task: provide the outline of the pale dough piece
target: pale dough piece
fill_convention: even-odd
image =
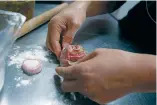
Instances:
[[[29,74],[27,75],[32,75],[40,73],[42,70],[42,66],[40,61],[36,59],[26,59],[25,61],[24,59],[22,66],[21,67],[24,73]]]

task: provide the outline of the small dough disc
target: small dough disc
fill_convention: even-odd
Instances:
[[[24,59],[21,69],[22,67],[23,72],[29,75],[33,75],[41,72],[42,68],[41,62],[39,60],[35,59],[26,59],[25,61]]]

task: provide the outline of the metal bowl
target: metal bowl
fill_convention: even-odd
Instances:
[[[4,82],[5,66],[5,58],[7,55],[10,48],[16,39],[16,35],[17,36],[20,29],[24,23],[26,19],[26,17],[18,13],[16,13],[0,10],[0,90],[2,89]]]

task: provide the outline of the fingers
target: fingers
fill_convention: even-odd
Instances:
[[[62,47],[65,48],[72,43],[73,39],[73,36],[66,35],[64,36],[63,37]]]
[[[57,73],[64,78],[64,81],[62,83],[62,90],[65,92],[78,92],[80,87],[78,85],[78,81],[77,76],[78,78],[79,73],[75,72],[76,71],[75,67],[74,67],[68,66],[70,67],[57,67],[56,70]]]
[[[49,42],[47,41],[49,40],[47,36],[46,43],[46,45],[49,50],[53,52],[53,50],[50,46]]]
[[[58,67],[56,68],[56,72],[65,79],[76,79],[76,75],[77,75],[75,72],[76,69],[74,67],[70,66],[68,67]]]
[[[60,40],[61,32],[62,34],[63,39],[62,42],[62,47],[66,47],[67,45],[71,44],[74,38],[76,32],[80,26],[79,22],[75,21],[68,21],[67,19],[58,17],[54,17],[56,18],[53,18],[50,22],[48,26],[48,30],[47,45],[50,50],[55,53],[58,58],[60,55],[61,49]]]
[[[58,58],[59,56],[59,54],[61,50],[60,43],[59,44],[60,38],[61,29],[58,25],[57,27],[57,24],[51,24],[50,22],[48,30],[49,39],[48,43],[49,41],[50,49],[51,47],[54,53],[55,53]]]
[[[84,62],[89,60],[93,58],[97,55],[95,52],[93,52],[91,53],[79,60],[78,59],[78,63]]]
[[[98,53],[93,52],[92,53],[88,55],[82,59],[79,60],[77,64],[71,66],[65,67],[57,67],[56,70],[57,73],[64,78],[69,79],[75,79],[80,78],[81,74],[82,71],[86,71],[87,68],[88,70],[88,65],[94,64],[93,61],[94,59],[97,54]]]
[[[48,27],[48,34],[47,41],[47,45],[51,51],[55,53],[58,58],[60,55],[61,50],[60,41],[60,36],[61,32],[65,29],[65,26],[63,25],[61,25],[61,23],[55,19],[52,19],[49,24]]]
[[[73,22],[71,25],[70,23],[68,29],[65,33],[64,31],[63,38],[62,47],[66,47],[67,45],[71,44],[74,38],[75,34],[79,27],[79,26],[74,24]]]
[[[65,92],[79,92],[80,88],[81,88],[79,84],[78,86],[78,80],[71,80],[73,81],[64,80],[62,83],[62,90]]]

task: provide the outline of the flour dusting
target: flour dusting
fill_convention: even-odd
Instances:
[[[32,84],[31,80],[20,80],[16,85],[16,87],[25,86]]]
[[[31,83],[30,80],[21,80],[20,83],[25,86],[30,84]]]
[[[15,77],[14,80],[17,81],[21,80],[21,77]]]
[[[16,83],[16,88],[23,86],[27,86],[32,84],[33,82],[34,80],[35,82],[35,78],[31,78],[29,79],[22,77],[18,76],[20,77],[16,76],[15,76],[14,80],[18,83]]]
[[[49,55],[47,54],[50,52],[45,51],[41,46],[37,46],[32,48],[27,48],[23,51],[19,51],[20,47],[19,46],[15,46],[17,47],[13,48],[15,51],[14,55],[9,56],[9,59],[8,66],[15,65],[16,65],[16,68],[20,68],[24,60],[29,58],[34,59],[38,59],[42,61],[48,61],[48,58],[45,57]]]

